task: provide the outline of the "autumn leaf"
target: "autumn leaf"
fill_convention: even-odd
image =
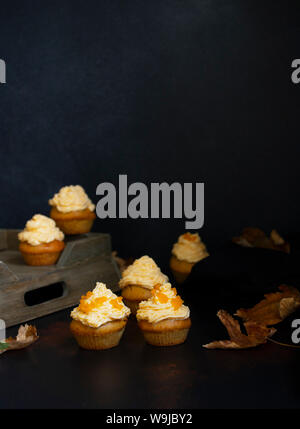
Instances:
[[[279,323],[293,312],[300,307],[300,293],[298,289],[285,285],[280,285],[279,288],[280,292],[269,293],[263,296],[266,297],[252,308],[246,309],[241,308],[236,311],[235,315],[240,317],[246,322],[251,320],[268,326]]]
[[[118,256],[117,251],[113,251],[112,254],[112,258],[114,259],[118,266],[121,273],[130,265],[134,262],[134,258],[130,258],[124,259]]]
[[[287,253],[290,253],[290,246],[279,234],[275,229],[271,231],[270,237],[267,236],[264,231],[258,228],[252,227],[244,228],[241,235],[236,237],[233,237],[232,241],[235,243],[244,247],[253,247],[262,248],[280,251]]]
[[[250,321],[243,324],[248,335],[241,333],[241,328],[239,322],[235,319],[228,313],[224,310],[219,310],[217,315],[225,327],[228,333],[230,340],[224,340],[214,341],[202,346],[208,349],[243,349],[248,348],[255,347],[266,342],[268,337],[272,336],[277,330],[273,328],[269,328],[262,324],[256,322]]]
[[[39,337],[38,337],[36,328],[34,326],[26,324],[27,325],[21,325],[19,328],[16,338],[7,338],[5,343],[0,343],[6,347],[0,347],[0,354],[11,350],[21,349],[27,347],[35,342]]]

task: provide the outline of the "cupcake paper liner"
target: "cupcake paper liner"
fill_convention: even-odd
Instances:
[[[74,337],[80,347],[85,349],[92,350],[101,350],[108,349],[114,347],[118,345],[123,334],[125,329],[125,327],[120,330],[109,333],[102,335],[96,336],[85,334],[81,335],[73,332]]]
[[[145,339],[149,344],[156,346],[170,346],[179,344],[183,343],[186,339],[189,331],[189,328],[183,328],[185,329],[175,330],[171,331],[171,330],[159,332],[142,331]]]

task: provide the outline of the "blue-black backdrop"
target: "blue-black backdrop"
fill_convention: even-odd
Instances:
[[[210,249],[221,245],[247,225],[256,225],[269,230],[275,226],[284,234],[292,234],[299,229],[300,208],[299,199],[299,113],[300,87],[291,82],[291,61],[300,57],[300,42],[299,7],[296,2],[231,0],[25,0],[0,1],[0,57],[7,62],[7,83],[0,86],[0,154],[1,160],[0,191],[1,198],[0,227],[21,227],[35,212],[48,213],[47,201],[62,185],[81,184],[95,203],[97,184],[104,181],[117,182],[118,174],[128,174],[129,182],[205,182],[205,224],[200,233]],[[95,230],[112,232],[113,246],[120,254],[137,256],[148,253],[166,264],[172,243],[184,229],[184,220],[108,220],[96,221]]]

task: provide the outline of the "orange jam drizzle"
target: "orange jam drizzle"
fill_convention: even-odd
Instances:
[[[121,310],[123,308],[122,303],[122,301],[123,297],[119,296],[121,297],[118,297],[114,299],[110,300],[110,305],[111,303],[112,307],[116,308],[117,310]]]

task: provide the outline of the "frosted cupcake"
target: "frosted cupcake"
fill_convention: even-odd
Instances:
[[[70,327],[71,331],[75,338],[79,346],[85,349],[95,350],[99,350],[111,348],[117,346],[124,332],[128,317],[130,313],[130,309],[125,306],[122,301],[122,297],[116,295],[102,283],[97,282],[96,286],[92,292],[87,292],[87,294],[81,297],[80,304],[71,313],[72,321]]]
[[[88,197],[83,188],[79,185],[73,186],[64,186],[53,198],[48,201],[52,208],[50,212],[50,217],[54,219],[57,225],[65,234],[70,235],[88,233],[91,229],[96,216],[94,212],[95,206]]]
[[[177,293],[176,289],[171,287],[170,282],[156,287],[152,291],[152,296],[149,300],[140,302],[136,316],[138,321],[138,325],[142,332],[146,341],[150,344],[157,346],[168,346],[180,344],[186,340],[191,324],[189,308],[183,304],[183,301]]]
[[[151,297],[151,291],[156,284],[163,284],[168,281],[168,277],[162,273],[160,269],[156,264],[153,259],[146,255],[138,259],[123,272],[119,285],[122,290],[122,294],[125,303],[131,310],[132,314],[136,314],[137,309],[140,302]]]
[[[177,243],[174,244],[172,250],[172,255],[170,261],[170,267],[177,283],[183,283],[186,279],[190,273],[194,265],[201,260],[209,256],[205,244],[201,240],[198,233],[193,234],[188,232],[184,234],[179,236]]]
[[[64,233],[58,228],[53,220],[41,214],[35,214],[32,219],[27,222],[24,230],[17,235],[20,242],[19,249],[23,257],[26,264],[34,266],[49,265],[55,264],[65,246],[64,241]]]

